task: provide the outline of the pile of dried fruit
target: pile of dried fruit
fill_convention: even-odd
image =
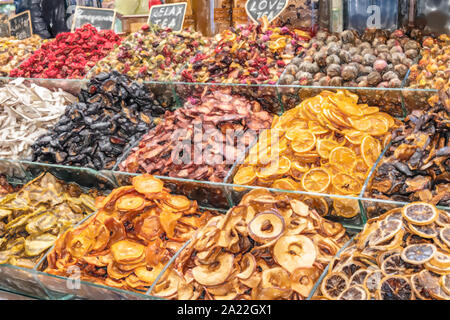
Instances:
[[[319,0],[288,0],[288,5],[286,8],[274,22],[276,25],[287,26],[291,28],[296,28],[304,30],[314,31],[318,27],[319,5]]]
[[[417,300],[450,300],[450,213],[438,210],[432,205],[418,202],[410,204],[402,208],[396,208],[375,219],[369,220],[363,231],[359,234],[352,245],[344,250],[330,265],[330,270],[320,285],[320,291],[315,299],[350,300]]]
[[[341,86],[354,87],[367,87],[396,88],[401,86],[402,82],[414,60],[419,55],[420,45],[417,41],[410,39],[402,30],[397,30],[391,33],[383,30],[369,30],[360,38],[356,31],[347,30],[337,35],[319,32],[309,44],[304,53],[292,60],[279,84],[288,85]]]
[[[0,76],[4,77],[9,75],[12,69],[20,65],[20,63],[28,58],[30,54],[31,54],[40,47],[44,40],[42,40],[39,36],[35,35],[31,37],[23,40],[11,38],[0,38]]]
[[[87,90],[83,90],[79,95],[79,102],[68,107],[65,113],[50,132],[40,137],[33,145],[33,161],[87,167],[99,170],[106,169],[113,169],[116,164],[118,157],[122,154],[126,147],[138,141],[153,125],[152,115],[161,115],[164,110],[145,86],[136,82],[132,82],[129,78],[115,71],[109,74],[102,73],[91,80]]]
[[[47,42],[28,59],[10,73],[11,77],[41,78],[60,79],[83,78],[90,69],[100,60],[107,56],[112,49],[121,42],[121,38],[112,31],[99,31],[94,27],[90,25],[86,25],[72,32],[58,34],[55,40]]]
[[[0,263],[6,263],[23,267],[33,268],[38,261],[55,242],[58,236],[80,221],[88,214],[92,213],[95,209],[94,195],[82,193],[76,185],[70,185],[58,180],[49,173],[43,173],[38,177],[28,183],[17,192],[8,194],[0,199]]]
[[[303,190],[308,192],[347,195],[358,195],[369,172],[381,153],[388,133],[395,125],[395,120],[375,107],[358,104],[358,96],[347,91],[339,91],[335,93],[326,90],[316,97],[305,100],[298,106],[273,121],[271,130],[264,131],[260,136],[257,144],[252,147],[246,159],[234,177],[234,183],[241,185],[255,185],[290,190]],[[356,215],[359,210],[355,200],[353,211],[346,207],[336,213],[349,218]]]
[[[291,31],[287,28],[272,28],[265,24],[261,26],[250,24],[226,30],[216,37],[219,43],[196,55],[189,65],[181,74],[184,81],[193,82],[237,83],[246,84],[260,84],[264,83],[275,84],[281,75],[285,67],[295,56],[299,54],[311,36],[307,33],[297,30]]]
[[[249,300],[302,299],[307,297],[322,272],[347,239],[345,230],[340,224],[326,220],[319,216],[314,209],[288,194],[274,194],[260,188],[245,195],[240,204],[232,209],[224,216],[214,217],[196,233],[191,242],[180,254],[167,274],[166,280],[156,286],[151,294],[159,296],[162,289],[168,299],[226,299]],[[167,287],[172,288],[168,293]]]
[[[155,174],[165,176],[222,182],[234,162],[256,138],[260,130],[269,128],[273,118],[268,112],[261,110],[261,106],[255,101],[251,102],[241,97],[231,95],[225,92],[217,91],[202,98],[200,104],[196,105],[187,102],[184,107],[173,112],[167,112],[162,122],[143,137],[140,143],[120,166],[121,171]]]
[[[201,33],[186,30],[179,32],[173,32],[168,29],[164,30],[155,26],[150,28],[147,24],[138,32],[131,35],[122,42],[121,46],[117,48],[106,58],[99,62],[98,66],[93,71],[94,73],[105,72],[109,72],[115,70],[128,75],[134,79],[142,79],[148,81],[174,81],[184,65],[200,50],[209,45],[209,39],[202,37]]]
[[[0,196],[3,196],[9,193],[10,193],[14,192],[14,188],[9,184],[7,179],[4,175],[0,175]]]
[[[410,88],[433,89],[441,90],[450,81],[450,35],[443,34],[436,39],[429,37],[425,38],[422,44],[423,46],[421,53],[422,58],[419,62],[411,67],[411,72],[408,79],[409,81]],[[434,106],[438,101],[438,97],[433,95],[433,98],[429,100],[430,105]]]
[[[58,119],[65,111],[66,105],[74,103],[77,98],[61,90],[53,92],[43,87],[38,86],[34,84],[28,84],[22,79],[17,79],[3,86],[0,85],[0,103],[1,107],[0,112],[0,158],[25,159],[31,155],[31,149],[30,147],[37,138],[46,133],[48,129],[56,123]]]
[[[170,194],[161,181],[149,175],[133,177],[131,186],[124,186],[114,190],[105,198],[97,199],[99,212],[77,228],[69,230],[58,239],[54,248],[47,257],[48,266],[45,272],[62,276],[70,275],[68,268],[75,266],[79,267],[81,279],[117,288],[138,291],[147,291],[168,261],[194,233],[196,229],[201,227],[213,216],[208,212],[200,213],[196,201],[191,201],[183,196]]]
[[[376,172],[368,190],[369,197],[408,202],[417,201],[424,201],[437,205],[450,206],[450,115],[441,104],[427,111],[415,110],[405,120],[404,125],[392,132],[392,142]]]

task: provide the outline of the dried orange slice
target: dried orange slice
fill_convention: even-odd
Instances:
[[[423,202],[417,202],[406,205],[402,209],[402,214],[405,219],[409,222],[413,224],[420,225],[427,225],[432,223],[438,218],[438,214],[437,210],[433,205]]]
[[[361,147],[361,154],[364,161],[369,168],[372,168],[381,153],[381,145],[379,141],[371,136],[367,136],[362,140]]]
[[[379,287],[379,291],[378,293],[380,300],[412,300],[413,296],[412,286],[409,281],[405,276],[388,276],[384,278],[380,281]]]
[[[370,294],[363,286],[359,285],[355,285],[351,286],[345,290],[338,296],[337,300],[368,300],[370,295]]]
[[[115,206],[117,210],[122,211],[136,211],[141,210],[144,208],[145,204],[145,198],[135,194],[126,194],[118,199]]]
[[[327,128],[323,126],[317,121],[309,121],[308,123],[308,127],[311,132],[316,135],[320,135],[328,133],[330,130]]]
[[[276,189],[285,190],[290,190],[294,191],[299,189],[298,183],[289,178],[282,178],[284,179],[279,179],[274,182],[271,187]]]
[[[360,269],[353,274],[350,279],[350,286],[355,285],[363,285],[367,277],[371,272],[367,269]]]
[[[234,178],[234,183],[238,185],[249,185],[253,183],[256,179],[256,174],[253,166],[244,166],[240,167]]]
[[[401,252],[401,257],[405,262],[413,264],[420,265],[425,263],[431,260],[434,256],[437,250],[433,244],[428,244],[425,243],[421,244],[416,244],[410,245],[403,249],[402,254]]]
[[[327,190],[330,185],[331,181],[330,174],[325,170],[320,168],[312,169],[303,175],[301,182],[302,186],[305,191],[317,193],[321,193]]]
[[[268,165],[266,166],[260,167],[256,172],[256,176],[259,178],[268,178],[277,174],[279,168],[279,164],[278,161],[270,161]]]
[[[361,132],[356,130],[344,130],[343,132],[345,135],[345,139],[352,144],[356,145],[360,145],[361,144],[363,140],[367,135],[365,132]]]
[[[349,120],[354,129],[360,131],[365,132],[370,135],[376,136],[380,136],[385,134],[389,131],[389,126],[388,121],[382,118],[379,118],[373,115],[371,115],[360,119],[355,119],[349,118]]]
[[[360,212],[359,204],[357,200],[353,199],[339,198],[335,198],[333,201],[333,206],[336,215],[342,217],[350,219],[353,218],[359,214]]]
[[[339,147],[332,150],[329,156],[329,162],[335,166],[342,172],[351,172],[354,167],[356,164],[356,155],[354,151],[348,148],[344,147]]]
[[[361,181],[356,178],[350,175],[342,173],[337,173],[339,174],[334,175],[332,179],[332,183],[333,185],[341,194],[346,195],[358,194],[361,190],[362,186]]]
[[[163,190],[164,184],[162,181],[152,176],[152,175],[145,174],[139,176],[133,177],[132,181],[132,185],[133,185],[137,192],[144,194],[160,193]]]
[[[439,235],[441,240],[450,248],[450,227],[446,227],[441,229]]]
[[[310,164],[297,161],[293,161],[291,165],[291,169],[293,169],[299,172],[304,173],[308,172],[310,169]]]
[[[315,147],[316,142],[316,138],[314,134],[311,132],[307,130],[301,130],[297,131],[295,136],[291,143],[291,147],[294,152],[299,153],[303,153],[307,152],[311,150]]]
[[[349,282],[348,278],[344,273],[340,272],[332,272],[327,275],[323,280],[321,284],[321,293],[326,297],[334,300],[338,298],[340,294],[346,290],[348,286]]]
[[[333,140],[323,139],[318,139],[317,142],[316,146],[318,154],[324,159],[328,159],[331,152],[333,150],[339,147],[340,146],[337,142]]]
[[[294,127],[288,128],[286,131],[286,132],[285,136],[288,140],[293,141],[300,135],[301,136],[303,135],[305,131],[309,132],[308,129],[308,125],[305,121],[303,125],[302,123]]]
[[[360,105],[363,113],[365,115],[369,115],[374,114],[379,112],[379,108],[377,107],[370,107],[366,105],[368,107],[363,107],[363,105]]]

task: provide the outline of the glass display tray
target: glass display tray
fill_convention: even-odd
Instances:
[[[145,293],[138,293],[126,291],[82,281],[77,289],[73,289],[72,283],[74,279],[50,275],[41,270],[46,260],[46,255],[33,269],[28,269],[5,264],[0,266],[0,289],[30,297],[42,299],[160,299],[151,295],[152,287]],[[237,197],[228,197],[229,204],[226,209],[214,206],[210,207],[200,206],[201,210],[212,210],[222,215],[228,209],[238,204],[244,194],[255,189],[266,189],[276,194],[288,194],[311,199],[324,199],[333,211],[333,200],[346,200],[357,201],[360,209],[359,215],[356,219],[348,220],[329,215],[325,218],[341,222],[349,234],[355,234],[362,230],[367,220],[367,209],[377,210],[381,213],[388,208],[403,207],[406,203],[357,197],[352,197],[323,195],[297,191],[286,191],[268,188],[241,186],[223,183],[215,183],[164,177],[158,177],[173,191],[184,195],[194,201],[200,190],[215,188],[228,194],[237,188],[242,189]],[[107,171],[98,171],[87,169],[36,163],[26,161],[10,160],[0,160],[0,174],[5,175],[10,183],[15,185],[25,183],[46,170],[64,181],[77,183],[80,187],[89,189],[94,188],[106,193],[117,187],[130,184],[130,180],[135,174]],[[188,243],[187,242],[167,264],[161,272],[160,278]],[[90,217],[86,217],[80,224]]]

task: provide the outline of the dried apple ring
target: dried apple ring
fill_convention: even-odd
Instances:
[[[284,268],[291,273],[298,268],[311,268],[316,259],[317,255],[315,246],[311,240],[307,237],[302,235],[287,235],[280,238],[276,243],[273,250],[274,260]]]
[[[438,213],[436,208],[432,205],[427,203],[421,202],[416,202],[407,205],[402,208],[402,214],[405,219],[409,222],[413,224],[420,225],[427,225],[433,223],[438,217]]]
[[[194,279],[199,283],[203,285],[209,286],[213,286],[218,285],[224,283],[233,270],[233,265],[234,259],[233,255],[226,253],[219,255],[216,260],[214,264],[206,265],[200,265],[192,269],[192,274]]]
[[[253,219],[248,225],[248,230],[251,237],[257,242],[266,243],[273,240],[278,238],[283,232],[285,228],[285,222],[283,217],[276,213],[271,211],[267,211],[256,215]]]
[[[316,277],[315,275],[316,271],[314,268],[299,268],[294,270],[294,271],[290,276],[292,282],[291,285],[292,289],[302,296],[304,298],[308,297],[310,293],[314,286]]]

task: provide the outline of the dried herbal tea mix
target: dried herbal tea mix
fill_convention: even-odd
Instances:
[[[95,209],[95,194],[85,194],[75,185],[70,185],[57,179],[49,173],[43,173],[22,187],[19,191],[7,194],[0,198],[0,262],[28,268],[32,268],[55,242],[58,236],[80,221],[88,214],[92,213]]]
[[[118,188],[114,190],[107,196],[96,200],[99,212],[76,228],[69,230],[57,240],[55,246],[47,257],[48,266],[45,272],[61,276],[68,276],[68,268],[72,266],[79,266],[81,274],[81,279],[116,288],[144,292],[148,290],[169,260],[193,234],[195,230],[203,226],[213,215],[208,212],[200,212],[196,202],[180,195],[172,195],[162,181],[148,174],[132,178],[132,185]],[[165,280],[164,276],[161,281]]]

